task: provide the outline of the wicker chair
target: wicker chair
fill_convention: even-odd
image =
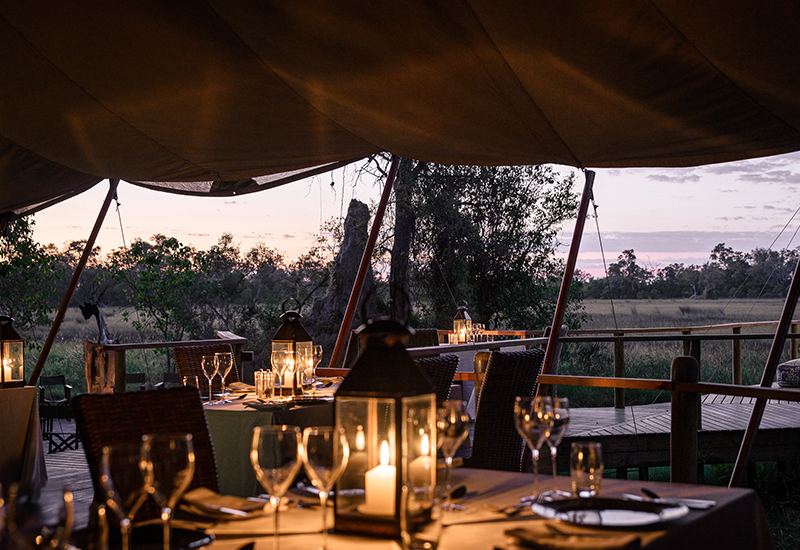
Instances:
[[[212,356],[216,353],[232,353],[232,345],[225,343],[206,346],[182,347],[177,347],[173,349],[173,354],[180,379],[182,380],[184,376],[197,376],[200,389],[202,395],[208,396],[208,380],[203,371],[201,362],[203,356]],[[238,372],[236,366],[230,370],[225,380],[227,385],[239,381]],[[222,388],[220,376],[216,376],[212,382],[212,392],[221,392]]]
[[[516,430],[513,415],[515,397],[522,395],[533,395],[537,388],[537,379],[542,367],[545,353],[541,348],[523,351],[503,352],[496,351],[491,353],[480,394],[474,430],[472,454],[464,463],[468,467],[512,471],[522,471],[525,442]]]
[[[437,396],[437,402],[441,402],[447,399],[449,394],[453,379],[459,363],[459,359],[457,355],[453,354],[444,354],[434,357],[415,359],[415,362],[420,368],[429,378]]]
[[[407,348],[438,346],[439,342],[438,329],[434,328],[420,328],[414,330],[414,335],[411,336],[408,343]]]
[[[102,489],[100,483],[100,468],[103,446],[140,441],[142,436],[149,433],[192,433],[195,456],[195,472],[189,490],[198,487],[206,487],[214,491],[219,491],[218,476],[213,449],[199,392],[191,386],[154,391],[111,394],[81,394],[73,400],[73,408],[87,460],[97,500],[102,501]],[[148,499],[137,514],[136,522],[160,517],[160,512],[153,499]],[[113,521],[113,514],[109,514],[109,519]]]

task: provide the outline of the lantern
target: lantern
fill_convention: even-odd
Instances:
[[[301,324],[300,304],[296,310],[286,310],[287,299],[282,305],[282,324],[272,339],[272,364],[280,378],[281,395],[302,395],[301,379],[302,371],[307,368],[313,368],[313,345],[311,337]]]
[[[457,313],[453,321],[453,331],[457,338],[458,344],[469,343],[471,339],[472,329],[472,320],[467,310],[467,302],[463,302],[458,307]]]
[[[429,518],[436,480],[436,397],[430,381],[406,352],[404,345],[412,333],[398,321],[387,319],[372,320],[357,330],[361,352],[334,397],[335,425],[344,429],[351,452],[349,462],[336,487],[335,529],[341,531],[397,538],[401,532],[399,516],[401,489],[405,483],[415,492],[415,503],[420,505],[413,511],[419,521]]]
[[[0,316],[0,364],[2,368],[0,372],[0,387],[4,388],[24,386],[23,340],[12,326],[13,319],[7,316]]]

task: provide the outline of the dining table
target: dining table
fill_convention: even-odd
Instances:
[[[513,534],[536,541],[529,548],[560,549],[568,548],[593,549],[643,548],[649,550],[727,550],[734,549],[770,550],[773,545],[763,509],[756,493],[750,489],[603,478],[600,494],[593,498],[612,499],[639,498],[643,487],[665,498],[696,499],[711,501],[711,506],[705,509],[685,508],[676,518],[674,513],[649,524],[637,526],[595,526],[562,519],[550,519],[536,513],[530,504],[516,507],[523,498],[534,493],[533,475],[524,473],[458,468],[453,471],[453,484],[465,486],[466,494],[455,502],[464,509],[443,513],[439,550],[497,550],[523,548]],[[215,536],[213,542],[206,547],[211,550],[237,550],[250,542],[254,543],[254,550],[271,549],[274,541],[271,512],[267,506],[263,515],[246,519],[195,524]],[[288,508],[280,512],[280,549],[285,550],[316,548],[321,544],[321,509],[317,507]],[[398,540],[339,533],[334,528],[329,535],[329,548],[337,549],[401,550]],[[555,481],[560,490],[571,491],[570,477],[558,476]],[[542,475],[537,488],[544,490],[552,487],[553,479]],[[559,501],[540,504],[547,510],[558,509]],[[327,508],[329,526],[333,525],[333,508]]]
[[[333,426],[333,394],[336,388],[336,383],[318,389],[314,397],[303,397],[283,402],[265,402],[256,398],[255,393],[249,391],[235,392],[228,396],[229,403],[205,404],[204,409],[210,437],[213,445],[221,493],[241,497],[253,497],[265,492],[257,481],[250,459],[250,451],[254,428],[258,426],[287,424],[304,428],[310,426]]]
[[[38,388],[33,386],[14,388],[0,388],[0,417],[4,426],[0,429],[0,487],[5,487],[6,492],[12,482],[20,482],[26,490],[38,495],[47,478],[42,437],[37,403],[38,395]]]

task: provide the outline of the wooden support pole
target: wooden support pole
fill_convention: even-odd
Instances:
[[[552,369],[557,359],[556,355],[559,350],[559,335],[567,307],[570,289],[589,206],[593,196],[592,192],[595,176],[595,172],[586,169],[585,174],[586,178],[575,226],[567,259],[554,315],[547,347],[541,373],[546,374],[552,373]],[[543,396],[545,390],[543,385],[539,385],[538,394]]]
[[[670,481],[674,483],[697,483],[698,442],[698,420],[697,413],[700,399],[697,393],[684,392],[676,390],[672,392],[671,401],[672,406],[671,411],[670,462],[671,466]],[[671,377],[673,382],[686,382],[695,383],[699,381],[699,365],[694,357],[688,356],[680,356],[673,359],[671,367]]]
[[[742,385],[742,342],[739,338],[732,340],[732,383],[735,385]],[[733,327],[733,334],[736,335],[741,334],[741,327]]]
[[[774,379],[786,339],[793,317],[797,302],[800,297],[800,262],[798,262],[795,269],[787,296],[763,373],[761,383],[761,387],[770,387]],[[744,435],[731,478],[728,487],[738,487],[744,475],[749,456],[766,404],[766,399],[757,399],[752,411],[750,421]]]
[[[792,338],[790,346],[791,346],[790,357],[792,359],[798,359],[798,338]],[[798,323],[792,323],[790,330],[792,334],[797,334],[798,330]]]
[[[109,190],[105,199],[78,263],[63,300],[54,320],[47,338],[44,344],[33,372],[28,382],[28,386],[35,386],[37,382],[53,344],[58,331],[66,313],[68,306],[76,288],[83,270],[88,260],[111,202],[116,195],[117,188],[119,183],[119,179],[109,179]]]
[[[621,337],[614,341],[614,377],[619,378],[625,378],[625,368],[624,343],[622,339],[623,333],[615,333],[615,336],[619,336]],[[625,409],[625,388],[615,388],[614,393],[614,408]]]
[[[691,355],[691,343],[689,339],[684,339],[683,342],[683,355],[687,356]],[[687,336],[691,334],[691,330],[685,330],[681,332],[683,333],[682,334]]]
[[[372,255],[378,236],[380,228],[389,199],[399,163],[400,157],[393,155],[391,164],[378,208],[375,215],[370,233],[354,283],[349,300],[330,361],[329,367],[336,368],[343,354],[344,348],[349,336],[351,326],[359,300]]]

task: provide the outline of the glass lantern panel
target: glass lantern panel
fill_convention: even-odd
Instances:
[[[406,421],[403,437],[403,466],[402,470],[405,474],[404,484],[408,482],[415,492],[415,501],[432,503],[436,484],[436,459],[437,443],[436,418],[436,406],[435,393],[402,398],[403,417]]]
[[[350,450],[349,462],[338,484],[336,503],[338,513],[355,513],[379,516],[394,515],[395,509],[397,458],[395,422],[396,415],[394,398],[337,397],[335,402],[336,410],[336,426],[344,428]]]
[[[6,382],[13,381],[22,381],[24,377],[23,346],[23,342],[13,341],[8,342],[3,342],[2,356],[3,364],[3,378]]]
[[[453,323],[453,329],[458,339],[458,343],[467,343],[470,341],[472,329],[472,319],[455,319]]]

